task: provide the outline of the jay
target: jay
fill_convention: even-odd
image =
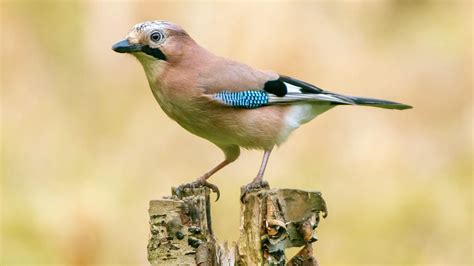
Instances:
[[[223,151],[225,158],[221,163],[199,177],[192,183],[181,185],[178,190],[188,187],[207,186],[219,195],[218,187],[206,181],[215,173],[238,158],[240,153],[240,148],[264,150],[263,159],[259,170],[253,181],[246,186],[246,191],[269,185],[262,179],[271,152],[274,147],[283,143],[294,130],[313,119],[320,114],[339,105],[359,105],[401,110],[411,108],[411,106],[391,101],[362,97],[343,95],[324,90],[316,86],[300,80],[273,72],[254,69],[247,65],[214,55],[199,45],[178,25],[165,21],[149,21],[135,25],[128,34],[125,39],[113,45],[112,49],[119,53],[129,53],[135,56],[143,67],[154,97],[165,113],[188,131],[213,143]]]

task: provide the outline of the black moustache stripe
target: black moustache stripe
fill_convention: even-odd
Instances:
[[[152,48],[147,45],[141,48],[141,51],[160,60],[168,61],[164,53],[158,48]]]

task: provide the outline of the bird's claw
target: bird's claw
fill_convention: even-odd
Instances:
[[[261,180],[255,180],[245,186],[244,190],[241,195],[240,199],[243,204],[244,200],[244,199],[247,194],[252,191],[256,190],[265,189],[269,189],[269,185],[267,181]]]
[[[189,183],[183,184],[177,187],[175,191],[176,195],[179,197],[183,196],[183,193],[185,189],[192,189],[202,187],[207,187],[212,190],[212,192],[216,193],[217,197],[215,201],[217,201],[220,197],[220,193],[219,188],[215,185],[203,179],[197,179],[196,181]]]

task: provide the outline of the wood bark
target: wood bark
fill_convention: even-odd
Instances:
[[[247,193],[241,203],[240,239],[235,243],[217,243],[216,238],[212,231],[212,223],[210,213],[210,190],[206,188],[187,189],[178,196],[173,188],[172,196],[150,201],[149,213],[150,217],[150,237],[148,245],[148,260],[153,265],[304,265],[318,265],[314,257],[311,243],[317,240],[315,230],[319,223],[321,216],[326,218],[327,212],[326,205],[320,192],[289,189],[264,189]],[[297,255],[287,261],[284,250],[291,247],[303,247]]]

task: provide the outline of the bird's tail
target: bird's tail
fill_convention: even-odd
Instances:
[[[394,109],[401,110],[408,109],[412,108],[412,106],[396,102],[385,100],[370,98],[363,97],[349,96],[345,96],[347,95],[343,96],[346,97],[352,100],[355,105],[360,105],[376,107],[388,109]]]
[[[385,100],[370,98],[345,95],[339,94],[324,90],[318,87],[300,80],[295,79],[281,74],[279,80],[284,83],[287,93],[281,96],[269,94],[269,104],[289,104],[297,102],[329,102],[334,105],[357,105],[370,106],[382,108],[403,110],[412,108],[412,106],[400,103]]]
[[[412,106],[400,103],[390,101],[386,100],[362,97],[344,95],[330,92],[326,91],[314,93],[293,93],[291,92],[282,97],[271,95],[268,96],[269,100],[269,104],[290,104],[300,102],[328,102],[334,105],[357,105],[377,107],[381,108],[403,110],[412,108]]]

